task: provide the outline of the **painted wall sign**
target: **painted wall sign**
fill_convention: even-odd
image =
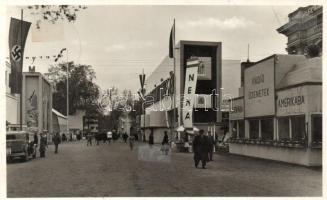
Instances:
[[[193,126],[193,113],[194,99],[196,87],[197,78],[198,70],[199,63],[200,63],[198,59],[191,59],[187,61],[187,65],[185,79],[185,83],[184,94],[182,110],[184,127],[187,128],[192,128]]]
[[[232,108],[230,112],[229,111],[229,116],[230,120],[233,120],[244,119],[244,99],[242,98],[238,98],[240,99],[234,99],[230,101],[230,107]]]
[[[211,80],[211,73],[212,75],[211,68],[212,63],[211,59],[213,58],[209,57],[197,57],[200,61],[198,68],[198,80]]]
[[[305,86],[300,86],[295,88],[291,88],[286,90],[278,91],[277,94],[276,107],[277,105],[277,116],[281,116],[296,115],[304,114],[309,112],[314,113],[318,113],[322,112],[322,93],[321,86],[317,85],[309,85]]]
[[[202,94],[197,94],[196,93],[195,98],[194,108],[206,108],[208,109],[212,107],[211,101],[212,99],[212,95]]]
[[[245,117],[257,117],[270,115],[274,115],[275,111],[274,76],[274,61],[275,57],[272,57],[260,62],[250,67],[245,69],[244,74],[244,89],[245,111]]]

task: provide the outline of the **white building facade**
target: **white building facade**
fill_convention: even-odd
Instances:
[[[233,99],[231,102],[233,109],[230,115],[230,130],[232,133],[232,137],[229,149],[231,153],[287,162],[309,166],[318,166],[322,164],[322,62],[321,57],[318,57],[309,59],[301,55],[272,55],[245,68],[244,73],[244,79],[243,96]]]

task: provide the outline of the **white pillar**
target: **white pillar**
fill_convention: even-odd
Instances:
[[[237,120],[236,122],[237,128],[236,126],[237,132],[237,138],[239,138],[239,120]],[[232,129],[232,131],[233,131],[233,130]]]
[[[305,130],[307,137],[308,148],[309,147],[311,147],[312,139],[312,119],[310,113],[306,113],[305,118],[305,129],[307,130]]]
[[[250,138],[250,129],[249,120],[244,120],[245,132],[245,138],[248,139]]]
[[[279,140],[279,131],[278,120],[275,116],[273,119],[273,128],[274,132],[273,130],[274,135],[273,140]]]
[[[259,121],[259,135],[258,137],[261,141],[262,137],[261,126],[261,120],[257,120]]]

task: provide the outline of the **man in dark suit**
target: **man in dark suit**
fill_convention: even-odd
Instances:
[[[201,161],[203,170],[204,169],[206,169],[206,163],[208,159],[208,156],[209,144],[207,136],[204,135],[204,131],[202,130],[200,130],[198,135],[195,136],[193,141],[192,144],[193,149],[194,153],[194,158],[195,166],[197,169],[200,159]]]

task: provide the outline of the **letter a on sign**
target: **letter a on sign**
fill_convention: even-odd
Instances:
[[[184,99],[182,107],[183,113],[183,124],[185,128],[193,128],[192,116],[192,112],[194,103],[194,99],[196,86],[198,71],[198,67],[200,63],[198,59],[189,59],[187,62],[186,74],[185,77]]]

